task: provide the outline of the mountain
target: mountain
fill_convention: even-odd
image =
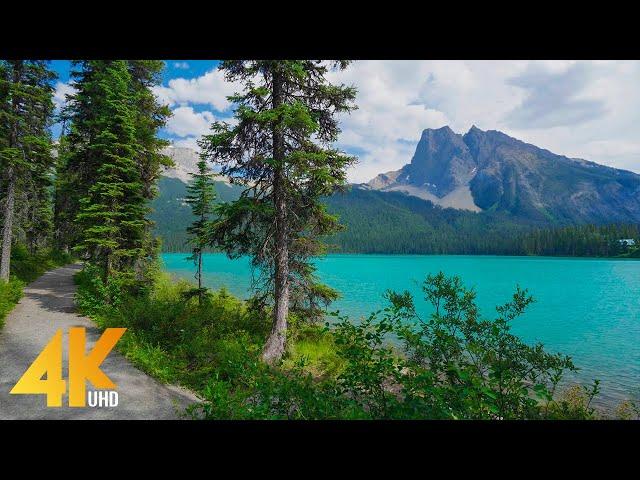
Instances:
[[[424,131],[411,163],[399,170],[378,176],[368,184],[352,185],[348,191],[324,199],[329,212],[338,215],[346,229],[327,239],[334,251],[368,253],[545,254],[554,251],[566,254],[578,254],[572,249],[587,237],[582,230],[562,236],[563,249],[556,248],[558,235],[545,233],[547,228],[565,225],[626,223],[640,224],[639,207],[639,175],[585,161],[560,156],[495,131],[484,132],[474,127],[463,137],[446,128]],[[186,184],[198,158],[192,149],[174,149],[171,153],[176,165],[159,182],[159,196],[153,201],[151,218],[156,224],[156,233],[163,238],[164,251],[188,251],[185,229],[192,221],[191,211],[184,201]],[[243,187],[228,184],[222,176],[216,184],[219,202],[237,199]],[[613,229],[611,239],[619,234],[632,235],[626,231]],[[590,238],[599,236],[598,230],[588,230]]]
[[[174,167],[165,171],[163,176],[178,179],[185,183],[189,182],[191,178],[189,174],[195,172],[197,169],[197,163],[199,159],[198,154],[192,148],[168,146],[162,153],[170,157],[174,163]]]
[[[165,154],[172,158],[175,167],[165,170],[158,182],[158,196],[152,201],[151,206],[152,211],[149,217],[155,224],[155,233],[162,238],[163,251],[188,251],[186,228],[192,223],[193,219],[190,206],[184,200],[187,194],[187,184],[191,179],[190,173],[196,172],[199,158],[197,152],[190,148],[176,147],[171,146],[164,150]],[[219,176],[215,184],[217,197],[216,202],[225,202],[237,199],[242,191],[242,187],[230,184],[225,177]]]
[[[197,171],[197,164],[199,160],[199,154],[194,150],[187,147],[181,147],[169,146],[163,150],[163,153],[171,158],[174,163],[174,167],[167,169],[163,172],[163,176],[178,179],[187,184],[191,179],[190,173],[193,173]],[[230,185],[228,179],[218,175],[218,181]]]
[[[640,222],[640,175],[579,159],[571,159],[523,142],[498,131],[483,131],[474,126],[463,136],[446,127],[424,130],[410,163],[398,170],[381,174],[359,188],[390,192],[394,191],[421,198],[442,206],[479,212],[504,212],[517,219],[539,224],[563,225],[585,223]]]

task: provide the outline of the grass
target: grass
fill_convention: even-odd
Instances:
[[[9,282],[0,281],[0,329],[4,326],[5,319],[7,315],[13,308],[21,298],[24,285],[24,282],[13,277]]]
[[[289,370],[303,361],[305,371],[309,372],[314,378],[320,379],[337,377],[342,371],[344,367],[344,362],[338,354],[334,339],[331,334],[316,326],[312,325],[307,325],[298,328],[294,337],[289,344],[287,355],[282,365],[282,369]]]
[[[203,391],[212,375],[216,374],[225,379],[233,377],[238,366],[258,357],[270,328],[270,319],[267,313],[253,310],[244,302],[231,295],[224,289],[209,293],[202,308],[194,297],[187,298],[192,286],[186,281],[173,282],[167,273],[158,273],[148,291],[142,295],[116,294],[103,285],[98,275],[89,267],[75,275],[78,288],[77,303],[81,312],[93,318],[100,328],[124,327],[128,329],[118,344],[118,349],[137,367],[164,383],[177,383],[199,392]],[[305,326],[298,329],[292,327],[290,349],[283,368],[289,371],[305,359],[305,371],[317,377],[336,374],[340,366],[331,338],[317,326]],[[116,299],[109,304],[104,299],[108,297]],[[119,290],[117,282],[110,288]]]
[[[152,284],[140,294],[127,294],[126,280],[117,278],[104,286],[98,271],[93,266],[88,266],[74,277],[78,287],[76,301],[81,313],[90,316],[100,328],[123,327],[128,329],[115,347],[138,368],[162,382],[180,385],[190,389],[208,400],[205,404],[206,412],[193,413],[196,417],[219,418],[289,418],[296,402],[323,419],[333,400],[330,394],[324,395],[314,386],[326,379],[335,378],[342,367],[332,335],[319,326],[299,324],[293,319],[290,331],[289,349],[280,368],[268,368],[260,359],[260,353],[271,327],[271,319],[269,313],[231,295],[224,289],[208,293],[203,306],[189,294],[193,286],[184,281],[174,281],[164,272],[154,272]],[[254,405],[257,392],[291,402],[290,406],[266,404]]]

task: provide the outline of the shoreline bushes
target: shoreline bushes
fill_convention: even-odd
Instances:
[[[158,273],[148,289],[133,295],[115,281],[105,286],[98,269],[88,266],[75,277],[78,284],[77,303],[82,312],[94,318],[100,327],[125,327],[129,329],[117,347],[138,367],[164,382],[178,383],[196,392],[204,401],[189,408],[185,415],[192,418],[231,419],[590,419],[598,416],[590,402],[598,393],[598,384],[561,395],[557,388],[564,372],[576,369],[568,356],[546,352],[541,344],[529,346],[510,333],[510,323],[523,313],[532,300],[525,290],[518,289],[510,301],[496,309],[498,315],[492,321],[479,318],[474,292],[465,288],[460,279],[439,273],[424,280],[425,299],[434,305],[436,312],[429,318],[418,318],[410,294],[387,292],[388,307],[357,323],[339,315],[333,324],[313,325],[292,314],[289,347],[282,363],[272,368],[260,360],[261,348],[270,328],[270,313],[263,307],[237,299],[223,289],[206,295],[200,307],[197,298],[187,295],[193,287],[186,281],[173,282],[167,273]]]

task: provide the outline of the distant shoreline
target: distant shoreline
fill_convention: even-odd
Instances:
[[[340,256],[355,255],[378,256],[443,256],[462,256],[485,257],[525,258],[569,259],[590,259],[613,260],[624,260],[639,261],[640,257],[618,256],[609,257],[605,256],[571,256],[549,255],[528,255],[506,254],[499,254],[489,253],[485,254],[479,253],[468,254],[464,253],[395,253],[373,252],[329,252],[324,256]],[[165,251],[160,254],[178,254],[191,255],[191,251]],[[224,255],[224,252],[203,252],[206,254],[220,254]]]

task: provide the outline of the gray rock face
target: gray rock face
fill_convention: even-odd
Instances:
[[[477,165],[461,135],[457,135],[448,126],[437,130],[425,130],[419,143],[411,163],[403,168],[403,174],[397,179],[416,186],[425,188],[438,197],[443,197],[462,185],[467,185],[473,174]]]
[[[435,130],[427,129],[423,133],[410,164],[397,171],[379,175],[367,184],[368,188],[386,191],[403,191],[407,194],[426,198],[444,206],[474,210],[493,210],[509,212],[515,216],[543,223],[579,223],[640,222],[640,175],[627,171],[615,169],[584,160],[565,157],[523,142],[498,131],[483,131],[474,126],[464,136],[454,133],[448,126]]]
[[[455,133],[447,126],[439,129],[427,129],[423,131],[422,135],[410,164],[406,165],[400,170],[379,175],[367,184],[372,189],[387,191],[399,191],[428,200],[445,207],[451,207],[476,211],[480,210],[474,202],[469,189],[469,183],[476,173],[477,165],[461,135]]]
[[[162,152],[174,161],[174,167],[166,170],[163,174],[165,176],[178,179],[186,183],[188,183],[191,179],[190,173],[195,173],[197,169],[197,163],[199,159],[197,152],[190,148],[169,146]]]
[[[162,175],[166,177],[178,179],[185,183],[189,183],[192,179],[191,174],[197,172],[197,164],[200,159],[198,152],[188,147],[181,147],[169,146],[163,150],[163,153],[171,158],[174,162],[174,166],[163,171]],[[229,180],[225,177],[216,174],[215,180],[229,184]]]

